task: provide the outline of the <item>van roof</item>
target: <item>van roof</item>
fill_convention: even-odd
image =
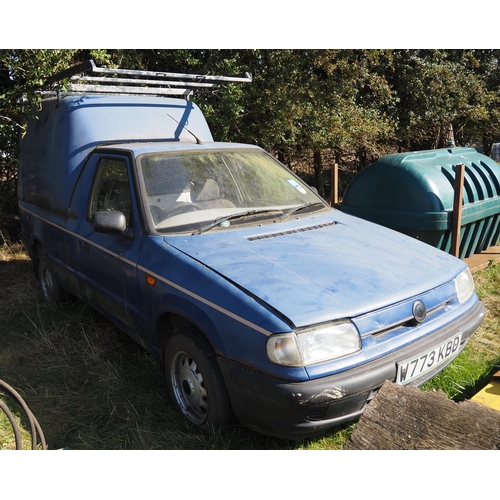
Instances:
[[[242,149],[262,150],[259,146],[239,143],[217,142],[211,142],[200,144],[189,143],[167,142],[124,142],[99,145],[98,150],[114,150],[118,149],[132,152],[137,156],[142,154],[168,152],[195,152],[221,150]]]

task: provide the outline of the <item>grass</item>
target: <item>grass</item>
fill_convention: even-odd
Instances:
[[[49,449],[138,450],[339,450],[346,443],[355,424],[332,430],[319,438],[301,441],[284,441],[256,434],[237,425],[222,432],[202,435],[188,429],[168,402],[162,365],[103,317],[77,300],[58,305],[43,302],[32,272],[32,264],[20,246],[3,244],[0,248],[0,377],[19,392],[41,425]],[[485,385],[491,372],[500,362],[500,303],[500,267],[492,266],[475,275],[477,289],[488,310],[484,324],[473,337],[469,345],[454,363],[426,385],[426,389],[441,389],[454,399],[470,397],[481,385]],[[4,394],[2,398],[16,415],[22,431],[24,448],[31,448],[28,422],[20,408]],[[13,449],[15,445],[12,430],[4,414],[0,410],[0,449]]]
[[[491,377],[492,373],[500,369],[500,266],[492,261],[487,268],[478,272],[474,276],[476,291],[486,308],[485,319],[479,329],[474,333],[464,351],[445,369],[430,381],[423,386],[423,390],[434,389],[441,389],[452,399],[458,401],[470,398],[488,383]]]

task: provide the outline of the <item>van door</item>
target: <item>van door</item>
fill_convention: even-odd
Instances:
[[[131,177],[130,162],[128,157],[119,155],[96,155],[91,158],[88,172],[94,172],[87,192],[89,197],[80,205],[86,213],[80,219],[78,234],[78,264],[81,281],[80,286],[83,297],[95,307],[113,318],[116,322],[137,332],[139,325],[138,311],[137,264],[140,256],[142,237]],[[123,212],[126,220],[126,229],[123,233],[101,232],[94,230],[91,217],[97,212],[112,212]]]

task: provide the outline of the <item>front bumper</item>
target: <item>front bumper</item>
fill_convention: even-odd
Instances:
[[[234,412],[243,425],[255,431],[285,439],[304,439],[320,433],[327,429],[357,419],[386,380],[395,381],[398,362],[419,354],[443,342],[458,331],[462,331],[462,343],[454,356],[445,363],[418,379],[412,381],[410,385],[421,385],[439,372],[453,360],[464,348],[473,332],[479,327],[484,317],[484,305],[478,301],[474,308],[458,320],[406,347],[376,360],[343,372],[326,377],[300,382],[289,382],[252,369],[224,358],[218,359],[220,364],[230,396]]]

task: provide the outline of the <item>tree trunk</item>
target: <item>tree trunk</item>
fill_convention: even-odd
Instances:
[[[363,150],[358,150],[357,154],[358,158],[357,173],[361,172],[367,165],[367,161],[365,151]]]
[[[493,143],[493,141],[488,138],[484,136],[483,137],[483,154],[486,156],[490,157]]]
[[[451,122],[448,126],[443,127],[443,138],[444,146],[449,148],[450,147],[455,147],[455,141],[453,125]]]
[[[323,169],[321,152],[316,150],[313,154],[314,167],[315,179],[315,186],[319,193],[322,197],[324,194],[324,187],[322,181],[322,169]]]

